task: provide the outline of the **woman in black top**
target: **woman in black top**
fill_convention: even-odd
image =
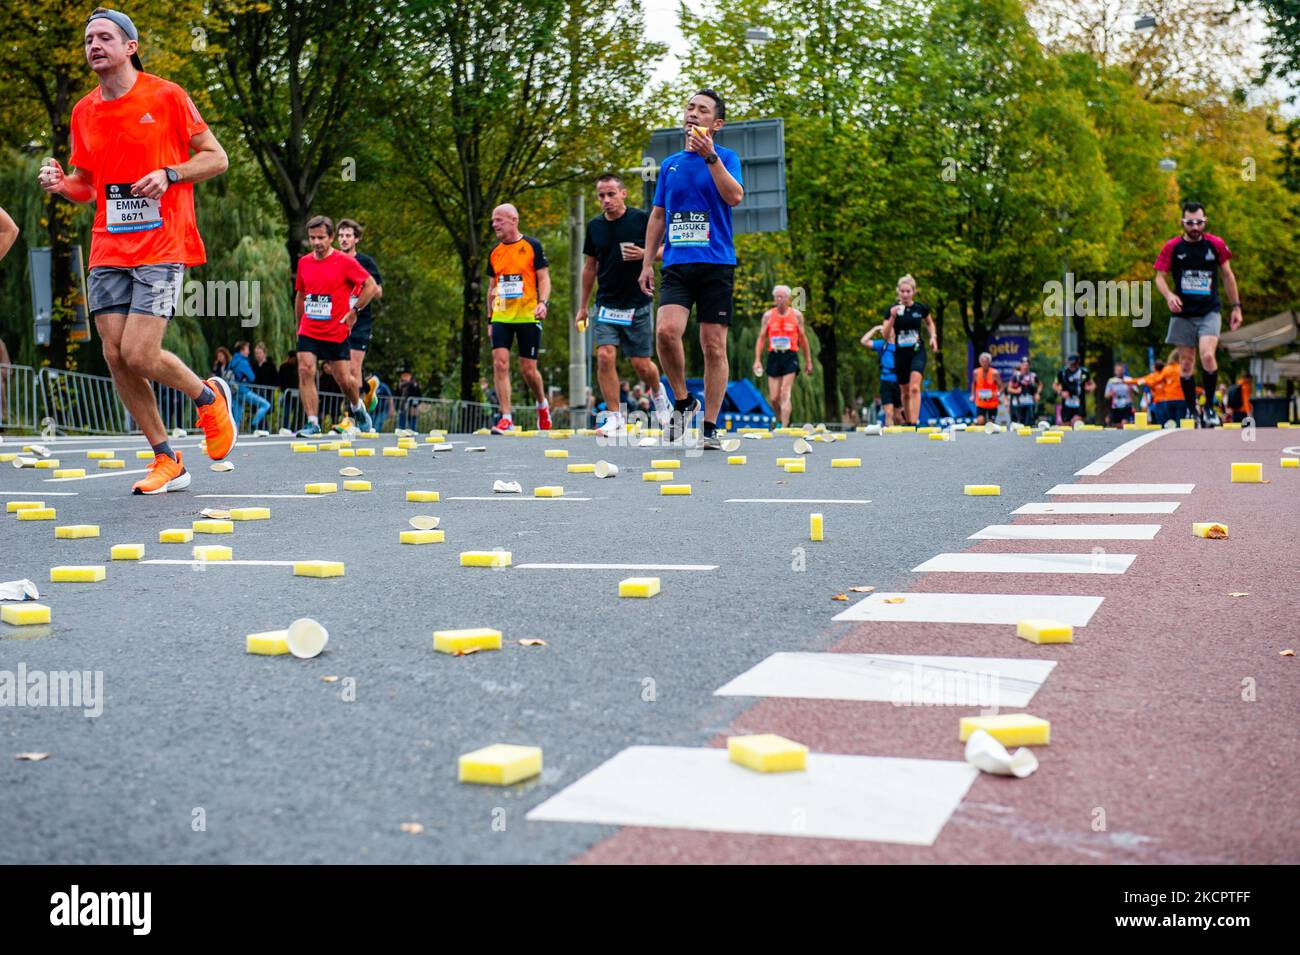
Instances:
[[[887,341],[893,333],[895,346],[895,371],[900,392],[904,424],[918,425],[922,383],[926,362],[926,354],[920,343],[923,323],[928,331],[929,350],[937,351],[937,334],[930,308],[926,305],[915,301],[916,281],[910,274],[899,279],[897,287],[898,303],[885,310],[882,336]]]

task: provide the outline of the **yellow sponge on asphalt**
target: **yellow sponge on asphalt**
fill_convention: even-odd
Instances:
[[[98,460],[98,469],[110,470],[125,469],[125,460],[117,459]]]
[[[747,464],[747,456],[743,455],[732,455],[727,458],[727,465],[743,465]]]
[[[17,626],[41,624],[49,624],[51,620],[51,611],[47,605],[31,602],[22,602],[14,604],[6,604],[0,607],[0,622]]]
[[[668,481],[673,479],[674,475],[672,471],[647,471],[643,473],[643,481],[657,482],[658,481]]]
[[[784,466],[785,473],[806,473],[806,466],[803,460],[798,461],[789,463]]]
[[[1039,618],[1019,620],[1017,624],[1017,636],[1037,644],[1072,643],[1073,626],[1052,620]]]
[[[833,458],[831,464],[832,468],[861,468],[861,458],[854,458]]]
[[[145,549],[143,544],[116,544],[111,547],[110,558],[114,560],[139,560],[143,558]]]
[[[460,553],[460,565],[467,567],[507,567],[512,565],[512,556],[510,552],[504,551],[469,551]]]
[[[56,508],[36,507],[21,509],[16,512],[19,520],[23,521],[56,520]]]
[[[547,458],[566,458],[570,455],[567,449],[544,449],[544,456]]]
[[[355,449],[355,457],[368,457],[375,456],[375,448],[359,448]]]
[[[427,530],[406,530],[400,532],[400,544],[420,544],[441,543],[445,541],[445,531],[438,529],[431,529]]]
[[[775,462],[778,467],[784,467],[791,464],[799,464],[803,462],[802,457],[794,456],[796,457],[778,457]]]
[[[60,460],[51,458],[50,459],[38,460],[34,466],[38,469],[46,469],[50,470],[59,469],[60,465]]]
[[[960,719],[959,740],[965,742],[974,731],[983,729],[1005,746],[1046,745],[1050,743],[1050,722],[1023,712],[991,716],[965,717]]]
[[[51,582],[98,582],[106,579],[106,568],[101,565],[73,566],[69,565],[51,568],[50,575]]]
[[[390,447],[383,447],[382,455],[385,457],[404,457],[408,456],[408,449],[403,447]]]
[[[595,463],[573,463],[566,466],[567,473],[594,473]]]
[[[253,506],[251,507],[244,507],[234,508],[230,510],[230,518],[234,521],[270,520],[271,514],[270,508]]]
[[[681,467],[681,461],[678,459],[652,459],[650,463],[651,468],[657,470],[673,470]]]
[[[299,561],[293,564],[293,575],[298,576],[319,578],[344,577],[345,567],[343,562],[315,560]]]
[[[1193,533],[1197,538],[1216,539],[1223,539],[1228,538],[1229,534],[1227,525],[1220,522],[1194,522],[1192,526]]]
[[[140,450],[135,453],[136,460],[153,460],[156,454],[151,450]]]
[[[619,597],[648,598],[660,593],[660,577],[633,577],[619,581]]]
[[[100,529],[98,525],[63,525],[55,528],[55,539],[71,539],[96,538],[100,536]]]
[[[687,484],[673,485],[675,484],[663,484],[660,488],[660,496],[690,496],[692,492],[691,485]]]
[[[372,490],[372,485],[370,481],[366,480],[345,480],[343,483],[343,489],[346,491],[359,492],[367,492]]]
[[[54,470],[54,479],[80,478],[85,477],[86,473],[85,469],[81,468],[74,468],[70,469],[58,469]]]
[[[192,548],[193,559],[207,561],[230,561],[233,557],[232,547],[222,545],[199,545]]]
[[[266,655],[284,655],[290,652],[287,640],[288,630],[277,630],[246,635],[246,652],[251,654]]]
[[[1262,483],[1262,463],[1231,463],[1231,483]]]
[[[433,649],[439,652],[450,653],[463,652],[470,649],[485,650],[499,650],[502,645],[502,635],[500,631],[492,628],[470,628],[453,630],[435,631],[433,635]]]
[[[539,486],[534,489],[534,496],[540,498],[554,498],[563,497],[563,486]]]
[[[6,509],[7,513],[13,513],[24,510],[44,508],[44,501],[21,501],[15,500],[7,502]]]
[[[320,451],[335,451],[339,450],[340,445],[336,442],[322,442],[315,446]]]
[[[305,485],[305,493],[310,494],[323,494],[336,493],[338,489],[337,483],[331,482],[318,482]]]
[[[109,450],[90,450],[86,452],[87,459],[95,460],[112,459],[113,452]]]
[[[189,528],[178,528],[174,529],[165,529],[159,532],[159,543],[187,543],[192,541],[193,537],[193,530]]]
[[[234,530],[233,521],[224,519],[197,519],[192,522],[192,528],[195,533],[212,534],[233,534]]]
[[[540,774],[542,770],[543,756],[541,747],[504,744],[496,744],[460,756],[458,762],[458,777],[460,782],[507,786]]]
[[[1280,459],[1280,466],[1283,468],[1300,468],[1300,458],[1295,458],[1285,457]]]
[[[730,761],[755,771],[767,773],[774,772],[802,771],[806,769],[807,746],[774,734],[759,734],[755,735],[729,737],[727,742]]]
[[[293,453],[317,453],[319,449],[317,445],[311,443],[301,442],[291,444],[291,449]]]
[[[348,447],[340,447],[337,453],[339,457],[355,457],[357,453],[355,449]]]
[[[1040,436],[1036,438],[1036,444],[1046,444],[1059,445],[1061,442],[1061,436]]]
[[[411,490],[406,492],[406,501],[420,503],[433,503],[440,502],[440,492],[432,491]]]
[[[1000,496],[1001,490],[999,485],[983,485],[969,484],[964,486],[964,494],[968,496]]]
[[[824,525],[823,514],[819,513],[812,513],[810,516],[810,540],[816,542],[824,540]]]

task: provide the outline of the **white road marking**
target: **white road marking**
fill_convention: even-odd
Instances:
[[[956,705],[985,708],[1027,706],[1055,666],[1054,661],[981,657],[926,656],[806,652],[802,653],[775,653],[715,691],[714,695],[889,702],[899,705]]]
[[[1012,512],[1013,515],[1125,515],[1148,514],[1173,514],[1179,507],[1181,502],[1143,502],[1115,501],[1108,502],[1032,503],[1023,505]]]
[[[217,499],[229,498],[234,499],[259,499],[263,498],[286,499],[306,499],[321,498],[326,495],[296,494],[196,494],[194,498]]]
[[[927,845],[932,844],[980,771],[962,761],[855,756],[809,753],[806,772],[758,773],[730,762],[726,749],[635,746],[621,752],[527,814],[527,820],[653,827]]]
[[[449,501],[533,501],[548,502],[571,501],[590,501],[594,498],[586,497],[563,496],[552,498],[539,498],[528,495],[504,494],[491,496],[456,496],[445,498]]]
[[[124,469],[107,471],[102,473],[88,474],[82,477],[58,478],[46,478],[44,483],[62,483],[82,481],[105,478],[117,477],[141,474],[147,473],[147,469],[133,469],[129,470]]]
[[[1159,484],[1149,483],[1109,484],[1099,483],[1097,484],[1059,484],[1048,490],[1047,495],[1146,495],[1157,496],[1169,494],[1192,494],[1195,484]]]
[[[78,496],[79,492],[30,491],[10,492],[8,491],[0,492],[0,498],[12,498],[27,499],[36,496],[45,497]]]
[[[1089,553],[983,553],[965,552],[939,554],[914,568],[912,572],[981,573],[1017,573],[1123,574],[1135,559],[1135,554]]]
[[[976,624],[1015,624],[1020,620],[1030,618],[1044,618],[1057,620],[1075,627],[1085,627],[1105,598],[1090,596],[934,593],[907,593],[876,592],[834,617],[834,621],[881,621]],[[898,603],[885,602],[900,599]]]
[[[980,540],[990,539],[1003,540],[1152,540],[1162,527],[1158,524],[1099,524],[1054,524],[990,525],[972,535],[967,539]]]
[[[1175,432],[1178,429],[1165,429],[1160,431],[1151,431],[1130,440],[1111,450],[1090,464],[1075,472],[1075,476],[1096,476],[1104,473],[1111,467],[1150,442]]]
[[[726,499],[724,503],[790,504],[840,504],[861,505],[870,504],[872,500],[866,499],[799,499],[782,498],[778,499]]]
[[[254,560],[237,560],[211,561],[176,559],[147,559],[136,562],[141,564],[202,566],[207,567],[230,566],[287,566],[292,567],[298,561]]]
[[[530,569],[549,570],[618,570],[655,571],[710,571],[718,569],[718,565],[702,564],[669,564],[591,563],[526,563],[515,565],[516,570]]]

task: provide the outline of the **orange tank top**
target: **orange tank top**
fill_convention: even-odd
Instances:
[[[767,332],[770,350],[787,350],[799,352],[800,334],[799,326],[795,311],[790,308],[783,317],[776,308],[772,308],[766,314],[768,321]]]
[[[976,400],[977,407],[998,407],[998,393],[994,380],[994,369],[990,368],[983,375],[984,369],[977,367],[974,372]]]

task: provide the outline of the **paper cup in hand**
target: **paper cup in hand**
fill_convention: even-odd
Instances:
[[[287,630],[287,643],[292,654],[299,658],[313,658],[320,654],[328,642],[328,631],[318,622],[310,618],[301,618],[291,623]]]
[[[615,477],[619,472],[618,466],[610,462],[604,460],[600,460],[595,463],[593,472],[597,478],[606,478]]]
[[[793,449],[796,453],[802,455],[811,453],[812,449],[811,444],[806,440],[801,438],[794,441]]]

